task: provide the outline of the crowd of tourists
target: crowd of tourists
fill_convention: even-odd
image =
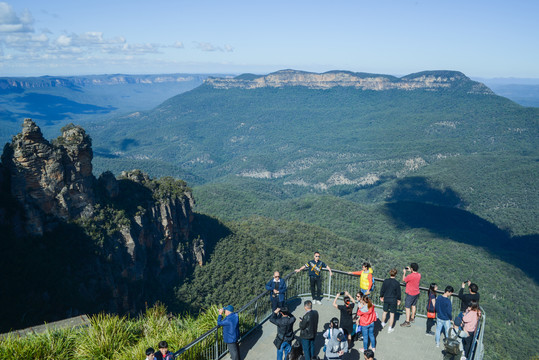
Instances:
[[[359,288],[354,297],[346,290],[336,294],[332,305],[340,311],[340,318],[335,317],[331,319],[322,335],[325,343],[323,350],[325,359],[342,359],[354,345],[355,340],[363,345],[358,348],[366,360],[374,359],[376,348],[375,323],[380,322],[382,330],[387,327],[388,334],[395,332],[395,315],[401,302],[401,284],[396,278],[398,272],[395,268],[389,271],[389,277],[382,282],[379,297],[383,304],[382,315],[379,320],[372,299],[372,294],[375,285],[372,266],[368,263],[363,263],[361,271],[347,273],[359,277]],[[315,354],[315,340],[318,330],[318,312],[313,309],[313,304],[322,304],[321,273],[325,268],[332,277],[332,270],[320,258],[320,253],[314,252],[314,258],[295,271],[308,270],[312,300],[306,300],[303,304],[305,314],[299,318],[299,329],[294,333],[295,317],[285,303],[287,286],[277,270],[264,287],[269,291],[272,313],[269,321],[278,327],[274,342],[277,352],[277,360],[302,359],[309,360],[318,358]],[[453,310],[450,298],[455,292],[453,286],[446,286],[442,295],[435,283],[430,284],[426,308],[427,316],[425,335],[434,337],[435,346],[440,347],[441,333],[445,335],[444,346],[446,355],[459,356],[461,360],[468,358],[480,317],[478,286],[468,280],[463,282],[457,295],[461,301],[460,313],[454,320],[452,316]],[[412,263],[402,270],[402,280],[405,284],[405,319],[399,326],[403,328],[411,327],[415,321],[420,288],[421,275],[417,263]],[[228,348],[232,360],[239,360],[239,319],[232,306],[229,305],[219,310],[218,325],[223,327],[223,338]],[[464,290],[467,285],[469,292],[465,294]],[[342,296],[343,304],[338,304]],[[222,318],[223,311],[227,317]]]

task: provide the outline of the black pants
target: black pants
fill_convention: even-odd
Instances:
[[[432,325],[433,327],[435,323],[435,319],[429,318],[427,318],[426,327],[426,331],[427,333],[432,331]]]
[[[320,300],[322,299],[321,292],[321,278],[319,275],[318,277],[314,276],[310,276],[310,284],[311,292],[313,300]]]
[[[227,347],[228,349],[232,360],[240,360],[239,344],[236,342],[234,343],[227,343]]]
[[[270,299],[272,307],[272,311],[275,311],[275,309],[280,308],[284,305],[283,302],[279,301],[279,296],[276,296],[270,295]]]
[[[475,332],[471,333],[467,333],[470,335],[467,337],[462,339],[463,343],[464,352],[466,357],[469,357],[470,353],[471,347],[472,346],[475,334]]]

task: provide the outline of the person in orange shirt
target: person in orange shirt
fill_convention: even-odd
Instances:
[[[362,266],[362,270],[360,271],[352,272],[348,272],[348,274],[353,275],[359,275],[360,277],[360,290],[362,294],[366,295],[370,295],[371,291],[373,287],[373,270],[370,264],[366,262],[364,262]]]

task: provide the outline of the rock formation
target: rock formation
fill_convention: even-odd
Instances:
[[[54,314],[43,319],[48,321],[82,312],[104,310],[122,313],[140,310],[144,305],[173,294],[173,290],[196,265],[203,265],[205,258],[205,247],[203,239],[192,232],[194,200],[184,181],[168,178],[155,180],[138,170],[125,172],[117,180],[111,172],[105,172],[97,180],[92,173],[92,154],[91,139],[80,126],[68,125],[62,129],[62,135],[51,143],[44,138],[38,126],[30,119],[25,119],[21,133],[13,137],[13,141],[5,146],[0,169],[0,185],[3,191],[0,207],[0,224],[21,239],[45,236],[66,224],[78,227],[95,253],[83,255],[80,268],[66,267],[65,279],[54,279],[70,283],[72,278],[77,280],[77,289],[65,289],[78,296],[101,302],[91,309],[79,308],[77,304],[67,303]],[[39,298],[55,298],[48,293],[35,295]],[[26,254],[7,254],[15,258]],[[69,250],[61,256],[69,256]]]
[[[332,71],[320,74],[293,70],[284,70],[262,76],[246,74],[233,78],[208,78],[204,83],[215,88],[222,89],[238,88],[249,89],[268,87],[278,88],[292,86],[300,86],[312,89],[327,89],[335,87],[352,87],[357,89],[378,91],[389,90],[416,90],[420,89],[431,90],[449,89],[466,85],[469,93],[494,94],[485,85],[472,81],[463,74],[455,71],[427,71],[398,78],[392,76],[342,71]]]

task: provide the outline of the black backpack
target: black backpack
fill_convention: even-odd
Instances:
[[[444,339],[444,345],[446,353],[448,353],[454,355],[459,355],[461,354],[460,345],[460,341],[458,337],[458,334],[454,328],[449,329],[449,336]]]

